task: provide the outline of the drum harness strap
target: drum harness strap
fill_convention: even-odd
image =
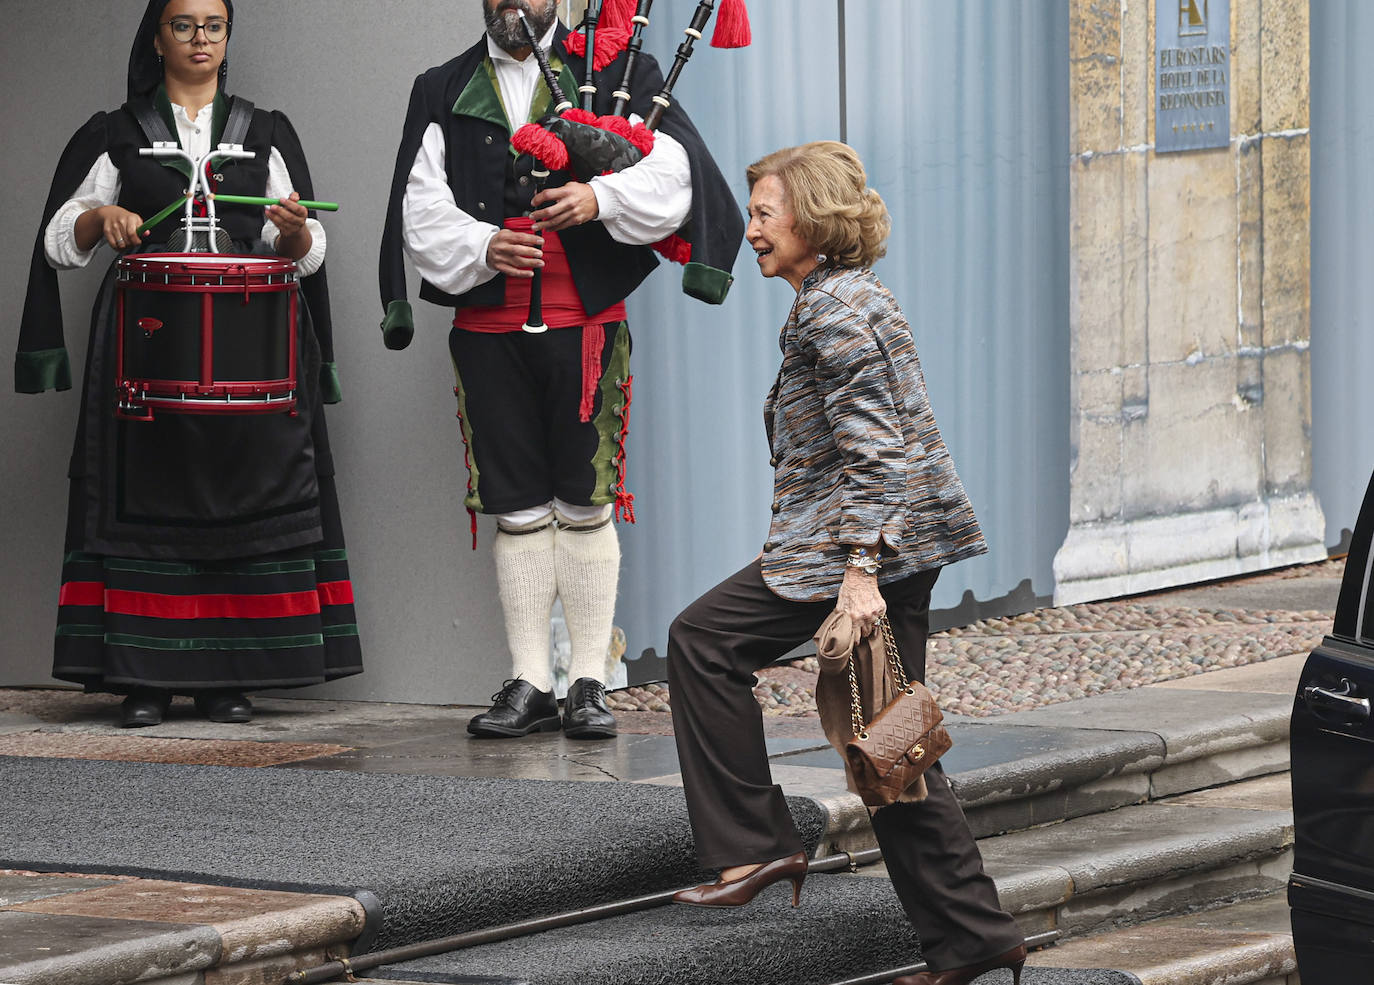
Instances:
[[[167,124],[150,99],[135,100],[131,108],[147,140],[152,144],[161,143],[179,143],[178,138],[169,131]],[[256,104],[244,97],[234,96],[230,98],[230,106],[220,143],[241,145],[248,134]]]

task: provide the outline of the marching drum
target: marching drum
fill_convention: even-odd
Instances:
[[[297,363],[298,272],[294,262],[271,256],[204,253],[150,253],[122,256],[117,263],[115,380],[118,418],[151,421],[155,411],[189,414],[233,414],[296,413]]]

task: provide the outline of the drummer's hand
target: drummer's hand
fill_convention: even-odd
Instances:
[[[535,196],[532,203],[538,209],[531,214],[535,230],[559,230],[583,224],[595,220],[599,214],[599,205],[595,193],[590,185],[578,182],[571,182],[560,187],[544,190]]]
[[[278,203],[265,208],[266,217],[277,227],[279,234],[275,249],[278,255],[298,260],[305,256],[310,250],[314,240],[305,224],[309,214],[305,207],[299,204],[300,195],[294,191],[287,197],[280,199]]]
[[[885,614],[887,606],[879,590],[877,576],[867,574],[851,566],[846,566],[836,607],[838,611],[845,612],[865,636],[871,633],[878,620]]]
[[[83,249],[91,249],[102,239],[117,251],[124,251],[138,245],[142,239],[137,230],[143,221],[139,215],[117,205],[106,205],[90,211],[78,218],[77,245]],[[83,237],[83,231],[87,232],[88,236]]]
[[[509,229],[501,229],[492,238],[487,249],[486,262],[488,266],[505,275],[523,278],[532,278],[534,269],[543,266],[542,254],[543,238],[537,235],[519,232]]]
[[[265,210],[267,217],[278,229],[281,236],[287,237],[299,234],[304,229],[308,214],[307,209],[299,204],[300,197],[298,192],[292,192],[289,197],[280,199],[278,204],[267,206]]]

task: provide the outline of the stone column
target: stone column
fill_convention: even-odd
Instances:
[[[1230,145],[1218,149],[1154,153],[1154,0],[1070,0],[1071,271],[1071,525],[1054,563],[1057,604],[1103,598],[1325,558],[1323,516],[1311,488],[1308,6],[1305,0],[1231,0]]]

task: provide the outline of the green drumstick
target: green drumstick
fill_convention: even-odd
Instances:
[[[218,202],[248,205],[267,206],[279,204],[279,200],[265,197],[224,194],[214,194],[214,199]],[[300,200],[298,204],[308,209],[333,212],[338,211],[340,207],[338,203],[304,200]]]
[[[186,200],[184,196],[170,204],[150,219],[143,223],[137,230],[137,235],[141,237],[150,230],[177,211],[183,208]]]

